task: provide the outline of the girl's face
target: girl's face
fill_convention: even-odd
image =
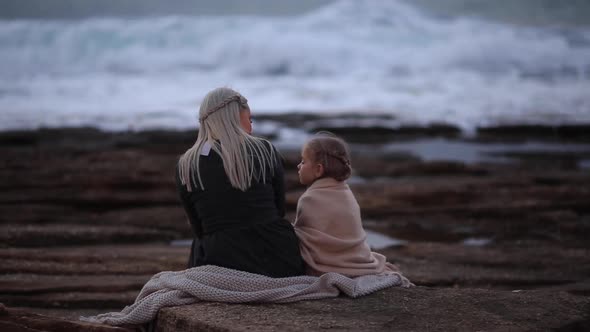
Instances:
[[[298,165],[298,170],[299,178],[300,182],[304,185],[311,185],[315,180],[323,175],[323,165],[319,164],[311,159],[309,151],[304,145],[301,156],[301,161]]]

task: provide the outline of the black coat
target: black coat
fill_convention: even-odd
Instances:
[[[181,184],[177,167],[176,174],[176,181],[181,200],[192,227],[194,235],[188,266],[214,265],[275,277],[286,277],[304,274],[304,263],[300,255],[298,239],[291,224],[284,217],[285,213],[284,178],[282,161],[278,160],[273,175],[270,171],[264,184],[261,179],[253,181],[252,186],[245,192],[232,187],[225,172],[222,159],[217,153],[211,150],[208,156],[201,155],[199,163],[204,189],[193,187],[192,192],[188,192],[187,187]]]

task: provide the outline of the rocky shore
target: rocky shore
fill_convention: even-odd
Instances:
[[[590,168],[590,126],[522,126],[481,128],[468,136],[449,124],[393,128],[380,126],[378,121],[350,118],[345,121],[296,115],[282,118],[260,117],[256,120],[306,132],[325,129],[340,134],[352,143],[354,175],[350,182],[361,207],[366,228],[402,240],[406,244],[376,249],[398,265],[418,287],[409,290],[389,289],[357,300],[339,299],[283,305],[234,305],[207,303],[162,310],[156,327],[160,332],[199,327],[215,331],[278,330],[546,330],[573,331],[590,329]],[[184,269],[188,256],[188,247],[171,245],[171,241],[191,238],[190,229],[175,193],[173,170],[178,156],[194,142],[196,132],[154,131],[109,133],[90,128],[64,128],[0,133],[0,299],[0,331],[112,331],[133,330],[86,324],[76,321],[77,316],[119,310],[133,301],[144,283],[157,271]],[[296,166],[302,141],[284,139],[279,129],[262,132],[277,143],[286,160],[288,218],[292,218],[298,197],[304,189],[297,181]],[[464,151],[476,151],[468,157]]]

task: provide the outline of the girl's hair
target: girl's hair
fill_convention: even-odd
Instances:
[[[209,143],[211,147],[222,159],[224,168],[232,187],[245,191],[251,186],[253,178],[261,179],[265,184],[268,170],[273,173],[277,161],[274,148],[268,141],[249,135],[240,125],[240,111],[244,109],[250,110],[245,97],[230,88],[221,87],[213,90],[206,95],[201,104],[199,114],[200,129],[195,144],[180,157],[179,164],[179,176],[182,184],[187,186],[187,191],[192,191],[193,187],[199,187],[204,189],[199,167],[200,153],[204,144]]]
[[[347,143],[343,140],[328,132],[319,132],[305,144],[305,148],[314,162],[322,164],[324,169],[323,177],[330,177],[342,182],[351,176],[352,172],[349,149]]]

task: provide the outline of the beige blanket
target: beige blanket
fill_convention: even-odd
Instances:
[[[411,283],[398,273],[389,273],[378,275],[368,275],[352,279],[336,273],[325,274],[320,277],[302,276],[283,278],[272,278],[256,274],[208,265],[175,272],[162,272],[155,275],[146,283],[134,303],[126,307],[120,312],[105,313],[92,317],[79,317],[83,321],[113,325],[131,325],[147,323],[154,319],[160,309],[164,307],[190,304],[200,301],[212,301],[234,303],[260,302],[281,303],[336,297],[342,292],[353,298],[369,294],[378,290],[393,286],[410,287]]]
[[[308,266],[307,274],[314,275],[320,275],[327,272],[335,272],[351,277],[397,270],[395,266],[386,262],[386,258],[380,254],[372,252],[366,241],[366,234],[362,226],[360,208],[348,185],[330,178],[323,178],[315,181],[299,199],[294,227],[300,241],[301,254]]]

